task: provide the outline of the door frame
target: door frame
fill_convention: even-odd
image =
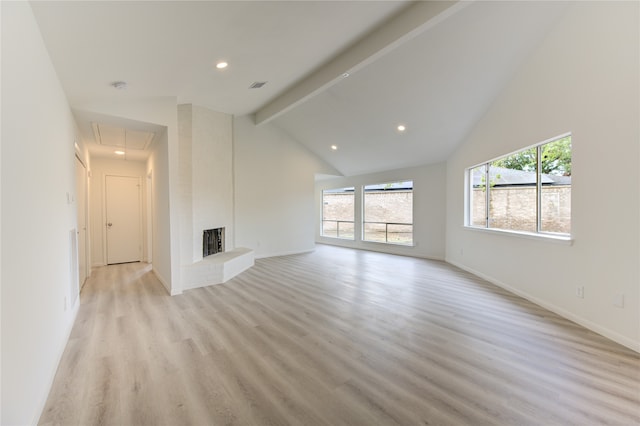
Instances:
[[[123,174],[109,173],[104,173],[102,181],[102,220],[101,227],[102,231],[103,259],[103,265],[108,265],[107,223],[107,185],[106,181],[108,176],[117,177],[134,178],[138,180],[139,195],[138,199],[139,207],[138,209],[139,213],[138,217],[140,233],[140,239],[141,249],[139,255],[141,256],[139,261],[143,261],[145,244],[145,237],[142,205],[143,199],[143,184],[140,176]]]
[[[145,240],[146,246],[146,262],[151,264],[153,260],[153,226],[154,222],[153,217],[154,212],[153,201],[154,200],[153,193],[153,170],[150,169],[146,177],[146,186],[145,190],[146,196],[146,217],[147,221],[146,226],[146,236]]]
[[[83,183],[84,193],[82,194],[84,201],[83,205],[81,207],[78,198],[79,194],[76,194],[77,210],[82,209],[84,213],[84,253],[80,253],[78,248],[78,252],[79,262],[80,262],[80,256],[84,255],[85,273],[84,278],[80,274],[80,263],[78,265],[79,291],[81,291],[87,279],[91,274],[92,263],[90,257],[90,230],[89,207],[89,169],[78,153],[75,153],[75,158],[84,169],[83,178]],[[76,232],[80,234],[80,224],[76,217]],[[76,181],[76,192],[78,183]]]

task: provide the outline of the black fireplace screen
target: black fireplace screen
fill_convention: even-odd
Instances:
[[[223,228],[219,228],[207,230],[204,230],[203,235],[203,257],[222,252],[224,252],[224,226]]]

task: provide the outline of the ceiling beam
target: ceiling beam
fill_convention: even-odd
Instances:
[[[471,2],[457,1],[417,1],[371,32],[305,78],[256,111],[254,118],[255,124],[263,124],[277,117],[325,90],[347,76],[354,73],[389,52],[451,16]]]

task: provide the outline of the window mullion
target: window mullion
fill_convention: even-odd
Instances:
[[[485,190],[486,188],[485,195],[486,198],[485,203],[485,228],[489,228],[489,218],[490,212],[489,214],[490,204],[490,182],[489,178],[490,174],[490,163],[486,163],[485,168]]]
[[[536,232],[541,232],[542,228],[541,224],[542,216],[541,212],[542,200],[542,173],[541,160],[542,146],[538,145],[536,149],[536,213]]]

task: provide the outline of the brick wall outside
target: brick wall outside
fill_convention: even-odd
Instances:
[[[536,232],[536,187],[495,187],[491,189],[490,212],[490,224],[491,228]],[[570,233],[571,227],[570,217],[571,213],[571,186],[552,186],[542,188],[542,230],[548,232]],[[479,188],[473,190],[473,203],[472,218],[473,224],[483,226],[484,220],[485,192]]]
[[[322,235],[330,237],[336,237],[354,239],[354,193],[332,193],[330,194],[324,194],[323,201],[323,230]],[[344,221],[352,223],[339,223],[336,221]]]
[[[323,205],[323,220],[335,220],[354,221],[354,193],[348,193],[336,194],[330,193],[332,194],[324,194]]]
[[[413,209],[413,198],[412,191],[372,191],[365,194],[366,213],[365,222],[375,222],[412,223]],[[336,227],[340,225],[340,238],[353,238],[353,224],[345,223],[338,224],[332,221],[354,221],[354,202],[353,194],[348,193],[344,194],[324,194],[323,217],[324,221],[323,228],[323,235],[338,237]],[[400,225],[388,225],[386,232],[387,241],[401,243],[410,243],[412,239],[412,226]],[[373,224],[365,226],[365,239],[372,241],[385,241],[385,224]]]
[[[536,232],[536,187],[493,187],[491,191],[491,228]],[[385,222],[412,223],[413,199],[411,191],[366,192],[367,216],[365,222]],[[571,186],[548,186],[542,188],[542,230],[548,232],[571,233]],[[337,223],[332,221],[343,221],[354,222],[354,193],[345,194],[324,194],[323,215],[324,221],[323,236],[337,236]],[[474,188],[473,199],[473,223],[480,226],[484,225],[484,190]],[[396,242],[408,242],[413,227],[389,225],[387,238]],[[368,225],[365,231],[365,240],[385,241],[384,225]],[[340,238],[354,238],[354,223],[340,223]]]
[[[365,193],[365,222],[413,223],[413,195],[412,191],[373,191]],[[413,225],[396,225],[380,223],[365,223],[364,228],[364,235],[363,239],[367,241],[386,242],[409,244],[412,242],[413,230]]]

